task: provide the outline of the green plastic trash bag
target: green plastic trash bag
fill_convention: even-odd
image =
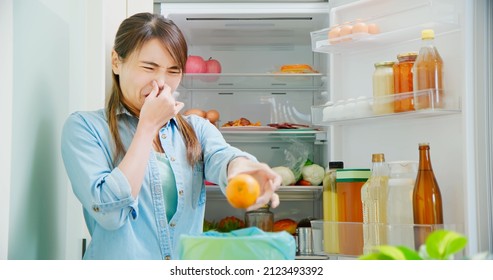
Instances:
[[[295,240],[293,236],[285,231],[281,232],[265,232],[256,227],[247,228],[236,230],[226,233],[222,233],[215,231],[209,231],[199,235],[181,235],[179,243],[179,258],[183,260],[294,260],[296,252]]]

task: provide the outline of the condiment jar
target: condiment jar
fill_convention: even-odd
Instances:
[[[373,112],[375,115],[390,114],[394,112],[394,101],[393,97],[394,91],[394,76],[393,69],[394,61],[382,61],[374,64],[375,68],[373,75]]]
[[[245,222],[247,227],[257,227],[262,230],[266,232],[272,232],[273,230],[274,218],[274,214],[270,211],[270,207],[269,205],[265,205],[260,208],[255,210],[245,212]]]
[[[393,68],[394,80],[394,93],[396,94],[394,97],[394,112],[401,112],[410,111],[414,110],[413,78],[413,73],[412,69],[417,56],[417,52],[405,52],[397,55],[398,62],[394,64]]]

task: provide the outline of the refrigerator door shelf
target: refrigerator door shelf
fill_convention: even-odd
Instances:
[[[322,106],[312,106],[312,119],[314,125],[325,126],[335,124],[341,124],[360,123],[368,121],[379,120],[387,118],[392,119],[414,118],[429,117],[445,115],[461,113],[461,103],[460,96],[449,96],[446,91],[430,90],[417,91],[392,95],[376,98],[372,98],[360,97],[355,99],[351,98],[344,100],[337,101],[336,103],[330,102]],[[421,109],[403,112],[393,112],[393,101],[402,99],[413,99],[415,108],[421,108]],[[374,114],[373,107],[378,106],[390,105],[390,112],[381,114]],[[441,100],[441,104],[439,107],[435,100]],[[428,104],[427,108],[422,108],[424,104]]]
[[[332,20],[331,27],[311,32],[312,50],[316,52],[337,54],[344,53],[353,53],[371,50],[411,41],[416,41],[420,39],[421,29],[433,29],[437,36],[460,29],[460,17],[456,1],[435,0],[431,1],[418,0],[414,1],[391,1],[385,0],[383,1],[363,1],[331,9],[330,15]],[[362,14],[356,19],[346,17],[359,15],[353,11],[357,5]],[[386,13],[380,14],[383,9]]]

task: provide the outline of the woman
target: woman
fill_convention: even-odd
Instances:
[[[257,162],[254,157],[227,144],[219,131],[208,121],[197,116],[183,116],[179,114],[184,104],[175,100],[172,94],[181,81],[187,57],[187,46],[183,35],[173,22],[159,15],[141,13],[124,20],[117,31],[112,58],[113,85],[106,109],[90,112],[77,112],[70,115],[64,126],[62,136],[62,156],[74,192],[82,205],[87,226],[91,235],[91,242],[84,256],[85,259],[176,259],[180,234],[198,234],[202,232],[205,206],[205,191],[204,180],[215,182],[224,189],[228,179],[241,173],[251,174],[260,182],[262,194],[251,210],[270,202],[273,208],[280,204],[276,191],[282,179],[265,164]]]

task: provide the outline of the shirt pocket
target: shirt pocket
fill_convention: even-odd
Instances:
[[[205,204],[206,198],[206,193],[204,181],[204,165],[203,161],[199,161],[201,162],[196,163],[193,168],[192,191],[192,207],[197,208],[195,207],[201,206]]]

